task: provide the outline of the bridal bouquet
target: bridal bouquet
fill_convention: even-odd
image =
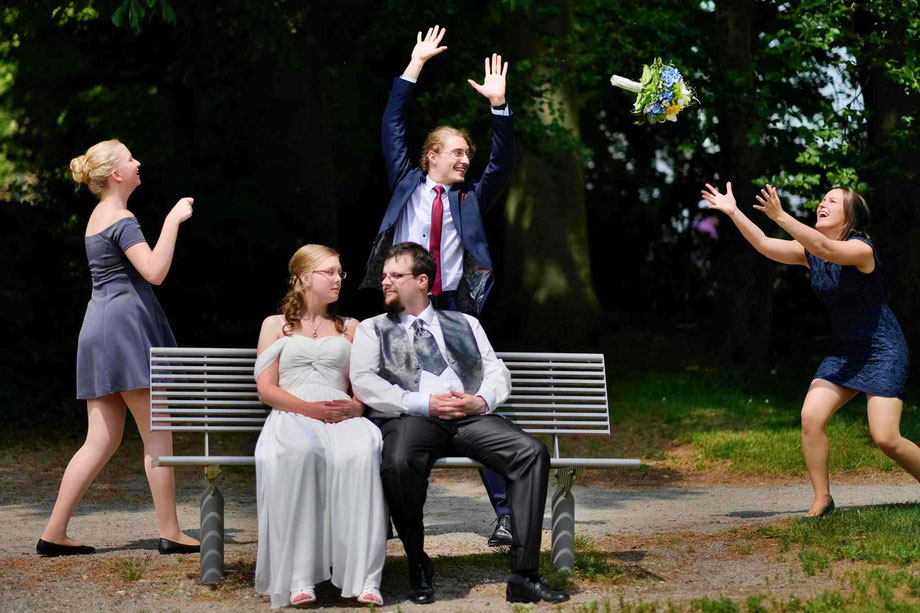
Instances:
[[[636,123],[641,124],[644,120],[651,124],[667,121],[676,121],[679,112],[696,101],[691,88],[685,83],[681,74],[674,66],[664,64],[660,58],[656,58],[651,66],[645,64],[640,82],[636,82],[617,75],[611,76],[611,85],[637,93],[633,114],[640,118]]]

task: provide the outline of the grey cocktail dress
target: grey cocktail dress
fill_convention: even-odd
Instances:
[[[148,283],[132,265],[124,253],[128,248],[145,240],[138,222],[133,216],[118,221],[96,234],[85,237],[85,246],[93,283],[92,297],[88,304],[78,343],[76,384],[78,399],[97,398],[111,393],[149,387],[149,350],[151,346],[177,346],[165,315]]]

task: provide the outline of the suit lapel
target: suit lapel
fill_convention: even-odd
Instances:
[[[449,204],[453,222],[459,237],[462,241],[463,236],[461,218],[461,213],[459,200],[460,194],[459,189],[450,189],[448,193]]]

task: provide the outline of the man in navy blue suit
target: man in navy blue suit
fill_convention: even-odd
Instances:
[[[482,220],[483,213],[496,203],[510,181],[516,162],[516,151],[511,114],[505,99],[507,65],[497,53],[486,59],[483,84],[468,79],[468,84],[490,101],[493,120],[492,146],[488,164],[478,182],[468,182],[466,175],[473,151],[467,130],[446,126],[437,127],[426,138],[418,168],[411,164],[406,143],[406,119],[409,94],[427,61],[448,48],[440,45],[446,31],[436,25],[423,36],[420,31],[409,63],[402,75],[394,80],[389,100],[383,116],[382,144],[392,195],[368,261],[365,277],[360,287],[379,288],[386,254],[392,245],[403,242],[419,243],[431,252],[437,264],[436,275],[431,290],[431,301],[436,309],[460,311],[475,316],[481,311],[493,283],[493,267]],[[480,472],[497,516],[496,527],[488,542],[489,546],[510,545],[512,541],[510,507],[505,480],[498,474],[487,470]]]

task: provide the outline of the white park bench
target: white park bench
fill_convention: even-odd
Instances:
[[[224,539],[223,499],[216,485],[219,466],[255,465],[255,456],[229,456],[212,454],[212,438],[215,433],[259,432],[270,409],[259,401],[253,371],[256,354],[255,349],[211,348],[154,348],[150,351],[151,409],[151,426],[153,430],[203,433],[203,454],[198,456],[162,456],[153,458],[153,466],[204,466],[209,485],[201,504],[201,583],[216,583],[222,579]],[[574,565],[574,499],[571,492],[572,484],[586,468],[638,467],[641,461],[634,459],[561,457],[559,442],[561,435],[610,435],[610,423],[603,354],[499,352],[499,356],[512,373],[512,396],[496,411],[529,433],[536,435],[552,435],[551,465],[557,483],[552,499],[552,561],[557,569],[572,570]],[[438,460],[434,467],[451,468],[472,468],[480,465],[467,458],[451,457]]]

